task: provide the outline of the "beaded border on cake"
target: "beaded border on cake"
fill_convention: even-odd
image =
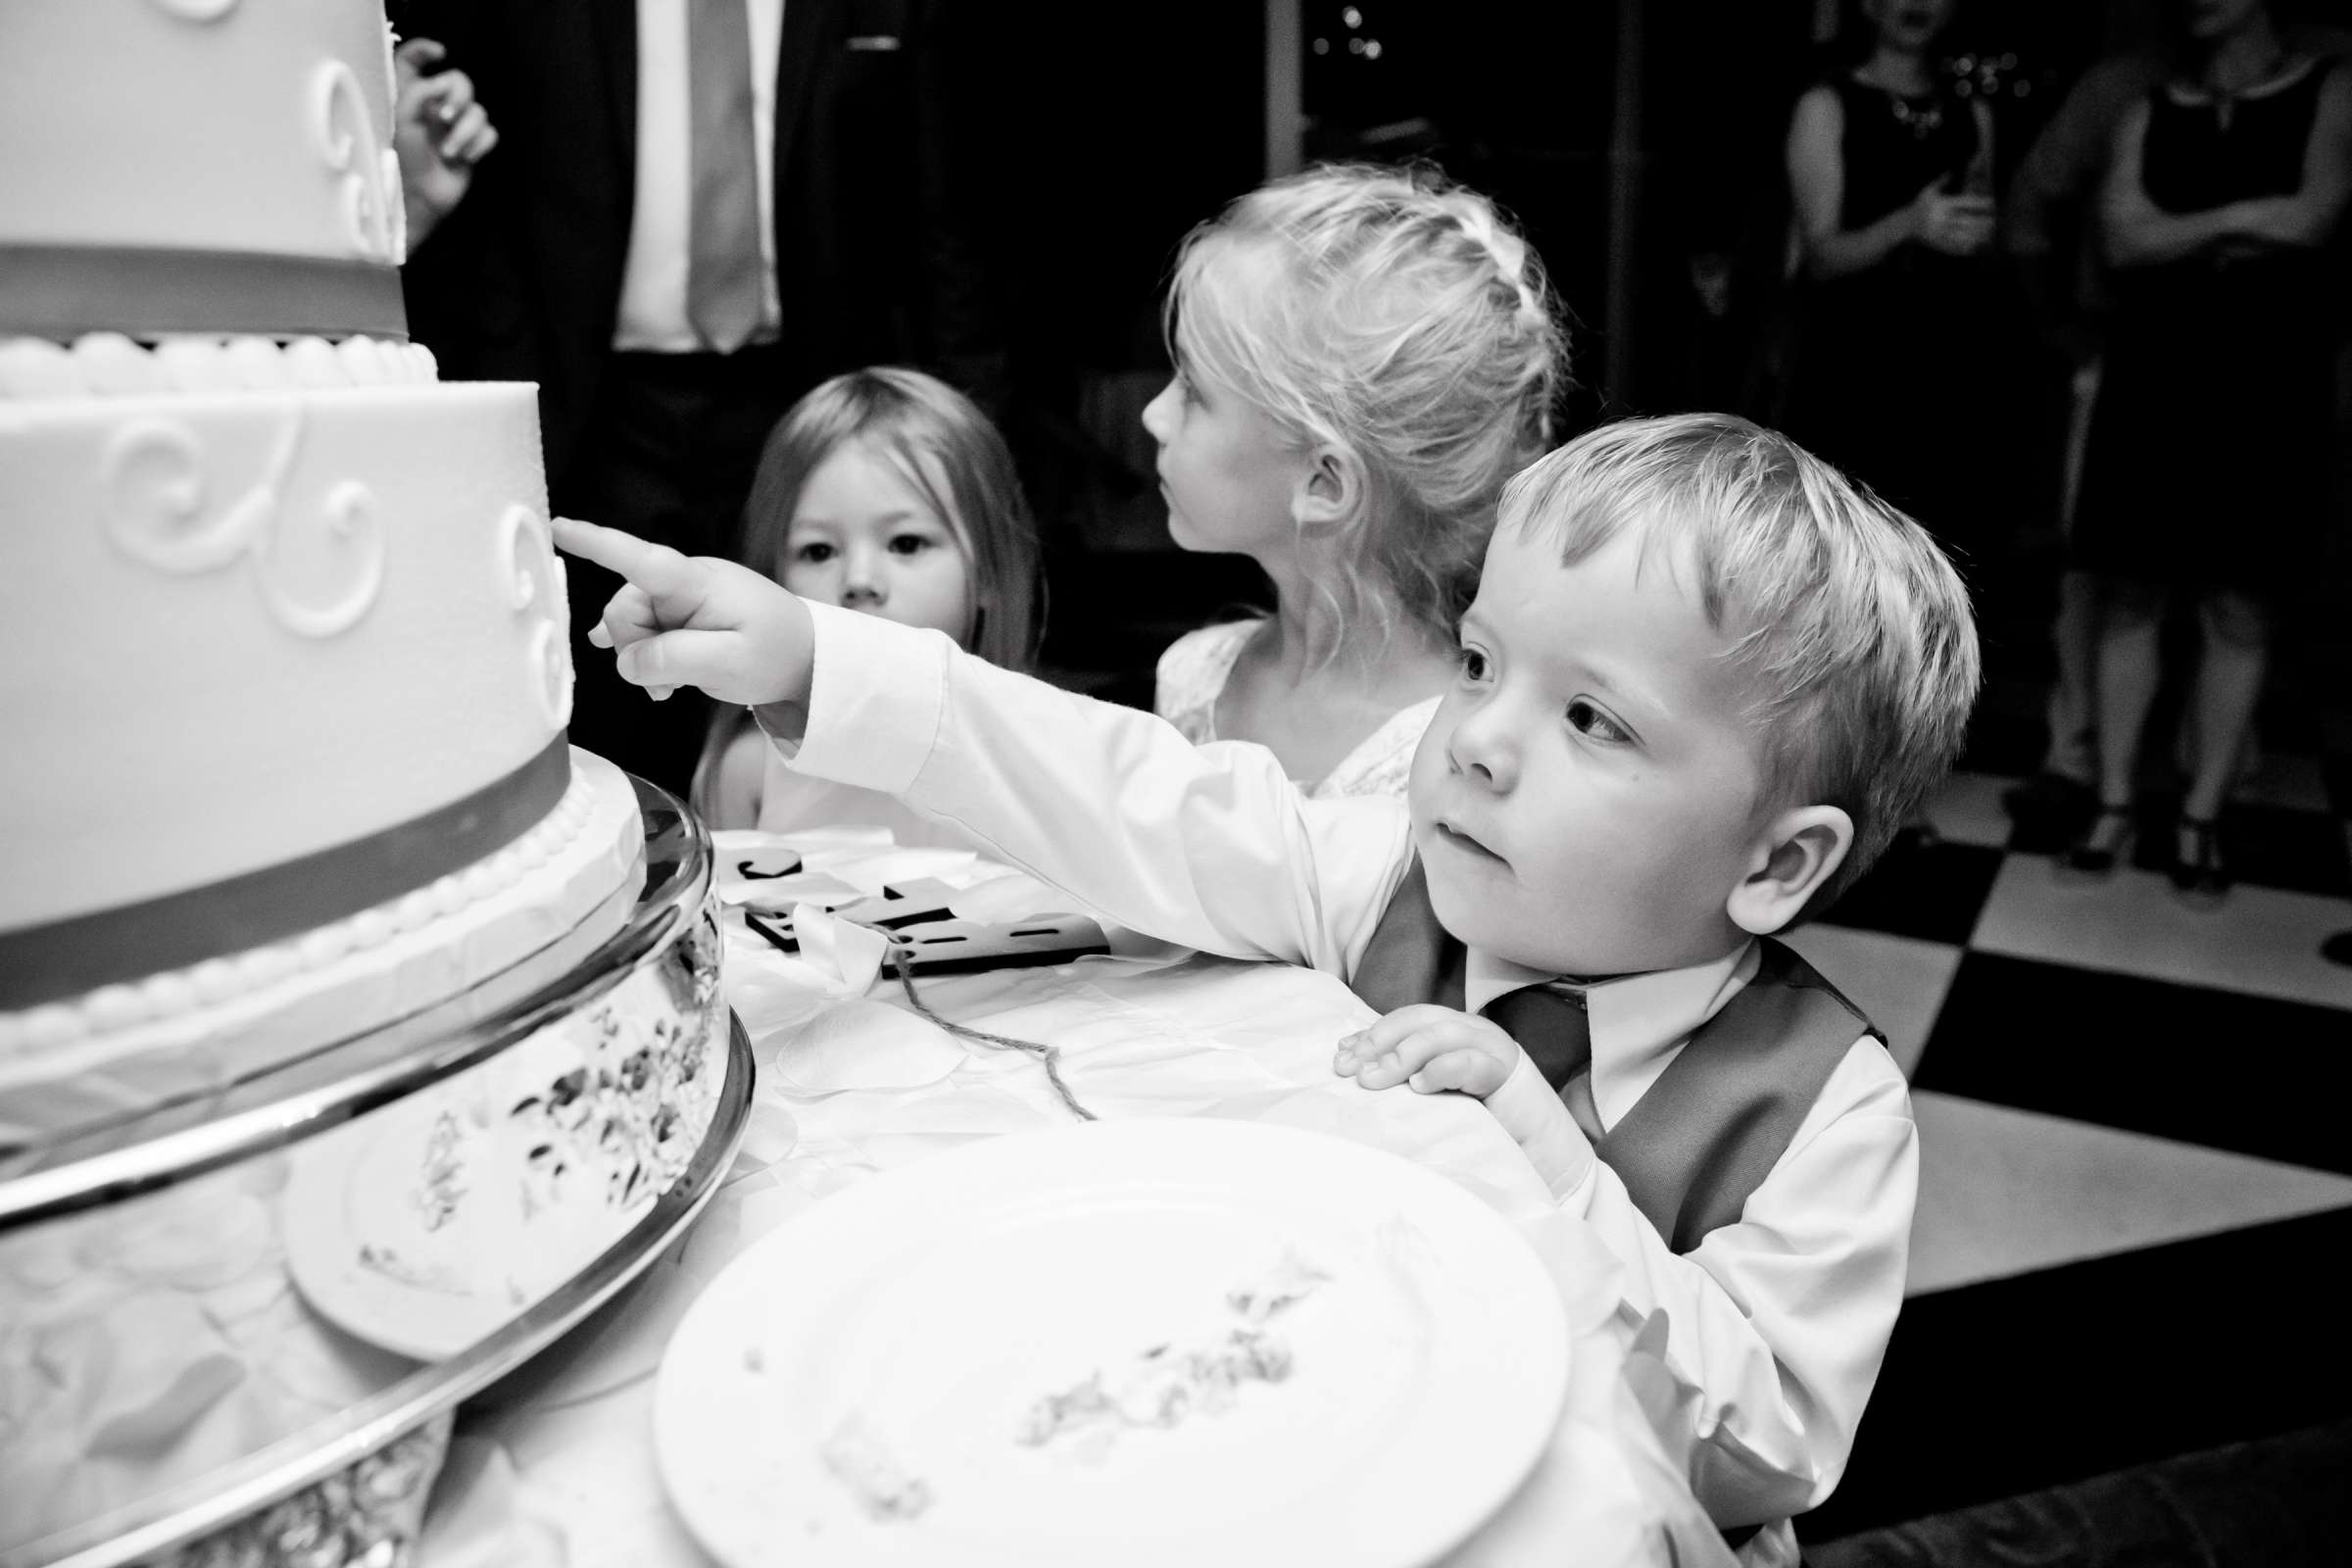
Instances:
[[[0,337],[0,400],[185,393],[214,395],[243,391],[329,390],[350,387],[438,384],[437,364],[428,348],[360,336],[338,339],[305,335],[281,342],[269,336],[172,336],[148,345],[119,332],[91,332],[63,344],[42,337]]]

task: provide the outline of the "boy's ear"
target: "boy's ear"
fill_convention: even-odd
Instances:
[[[1855,838],[1851,817],[1841,808],[1830,806],[1807,806],[1783,811],[1768,822],[1758,837],[1750,872],[1731,893],[1726,911],[1738,926],[1753,935],[1768,935],[1788,925],[1844,859]]]
[[[1365,466],[1353,451],[1336,443],[1322,443],[1304,451],[1292,501],[1293,519],[1303,533],[1326,532],[1350,523],[1361,511],[1370,481]]]

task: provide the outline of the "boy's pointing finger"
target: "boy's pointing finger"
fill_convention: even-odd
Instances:
[[[551,524],[556,544],[566,552],[613,571],[657,600],[697,593],[701,585],[693,560],[666,546],[647,541],[622,531],[576,519],[558,517]]]

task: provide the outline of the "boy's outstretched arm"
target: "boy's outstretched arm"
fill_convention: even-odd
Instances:
[[[614,650],[619,673],[660,699],[679,685],[694,685],[720,701],[750,707],[806,708],[811,674],[812,639],[808,607],[770,578],[737,564],[713,558],[695,558],[621,531],[574,519],[556,518],[553,537],[564,550],[613,571],[625,580],[589,635],[592,643]]]
[[[1121,926],[1209,953],[1301,963],[1345,976],[1410,858],[1405,811],[1393,800],[1305,802],[1265,749],[1242,744],[1197,748],[1157,716],[1077,696],[963,653],[945,635],[799,600],[757,572],[719,561],[687,557],[615,531],[564,520],[557,525],[558,544],[625,577],[591,640],[616,649],[623,677],[651,688],[691,683],[725,701],[752,706],[796,771],[891,794]]]

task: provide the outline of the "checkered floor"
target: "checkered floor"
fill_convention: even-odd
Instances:
[[[2160,869],[2164,821],[2152,819],[2132,866],[2099,883],[2065,881],[2052,866],[2064,834],[2013,825],[2000,798],[2015,779],[1962,772],[1931,812],[1942,841],[1898,849],[1823,922],[1792,940],[1885,1027],[1914,1086],[1924,1173],[1907,1305],[1844,1486],[1802,1531],[1813,1542],[2215,1446],[2352,1417],[2352,1346],[2333,1273],[2352,1250],[2352,1143],[2341,1086],[2352,1050],[2352,971],[2319,956],[2324,938],[2352,926],[2352,771],[2278,755],[2240,792],[2224,826],[2224,846],[2241,882],[2219,908],[2184,906]]]

